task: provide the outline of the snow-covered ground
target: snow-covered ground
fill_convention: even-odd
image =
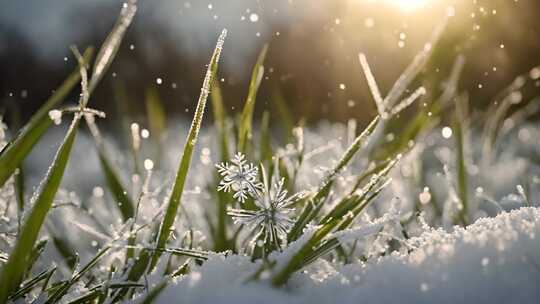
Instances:
[[[266,278],[257,282],[248,280],[259,268],[259,262],[253,263],[248,255],[214,254],[201,266],[190,264],[190,273],[175,279],[159,296],[158,303],[475,303],[537,303],[540,298],[540,243],[536,237],[540,232],[540,209],[538,203],[540,170],[534,157],[538,152],[539,128],[533,125],[522,125],[502,139],[493,161],[481,168],[477,145],[470,145],[467,154],[471,224],[466,228],[450,226],[444,219],[452,204],[451,193],[455,190],[453,138],[445,136],[438,128],[423,137],[391,173],[393,180],[353,226],[360,229],[389,213],[391,202],[398,196],[400,219],[408,234],[408,239],[393,231],[386,231],[396,243],[390,255],[386,235],[373,233],[359,240],[347,264],[334,260],[335,256],[327,255],[293,275],[284,288],[273,288]],[[57,203],[70,201],[88,208],[88,214],[77,208],[56,208],[50,212],[45,235],[56,231],[71,244],[84,262],[90,259],[99,247],[120,232],[119,215],[107,194],[104,181],[96,177],[99,172],[98,163],[88,152],[94,149],[91,141],[82,133],[78,140],[63,186],[56,199]],[[177,221],[176,234],[183,235],[189,228],[195,231],[194,247],[211,251],[210,237],[203,213],[216,207],[210,191],[219,158],[214,129],[208,128],[202,131],[186,187],[182,211]],[[297,175],[296,191],[313,189],[350,144],[353,132],[344,124],[321,123],[305,130],[305,159]],[[168,140],[160,168],[153,176],[150,186],[152,192],[141,205],[141,221],[147,220],[160,210],[183,144],[176,135]],[[367,160],[360,154],[340,175],[333,189],[333,196],[337,198],[348,192],[357,175],[365,169]],[[48,246],[38,264],[39,269],[45,269],[53,263],[60,265],[58,273],[68,277],[71,272],[53,246]],[[129,185],[129,157],[111,145],[115,163],[122,169],[123,179]],[[125,251],[120,247],[100,262],[100,270],[123,262]],[[47,163],[47,153],[37,153],[29,159],[30,167]],[[5,204],[14,197],[10,187],[5,187],[0,194],[0,203]],[[140,281],[151,286],[163,278],[157,272]],[[141,158],[151,157],[150,142],[143,141]],[[15,222],[4,216],[1,226],[15,230]],[[64,300],[83,294],[87,289],[82,287],[71,292]],[[279,262],[290,251],[292,244],[282,254],[274,253],[272,257]],[[12,239],[8,238],[1,245],[4,252],[12,245]],[[288,145],[276,152],[286,156],[292,148]],[[185,134],[186,125],[179,125],[172,129],[182,129],[174,134]],[[171,240],[171,247],[182,247],[180,239]],[[150,232],[141,232],[140,238],[143,245]],[[438,215],[433,209],[435,205],[444,213]],[[29,179],[40,177],[34,170]],[[419,202],[422,215],[416,214]],[[470,134],[474,143],[475,134]]]
[[[441,229],[426,228],[421,235],[408,241],[409,252],[397,252],[368,263],[355,262],[347,265],[339,266],[324,260],[320,260],[292,278],[287,287],[282,290],[272,288],[264,282],[245,283],[246,279],[258,268],[248,257],[215,255],[200,267],[193,269],[191,274],[180,278],[163,292],[157,303],[371,303],[537,303],[540,298],[540,243],[537,237],[540,233],[540,208],[526,207],[501,214],[494,218],[482,218],[466,228],[455,228],[453,232],[447,232]]]

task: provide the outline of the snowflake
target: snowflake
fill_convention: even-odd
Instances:
[[[255,193],[262,188],[262,184],[258,180],[258,168],[245,160],[245,156],[241,153],[237,153],[231,161],[232,165],[226,162],[216,165],[217,168],[222,178],[218,187],[218,191],[230,192],[234,192],[233,198],[238,200],[243,204],[247,198]]]
[[[228,214],[232,216],[235,223],[244,225],[251,229],[253,234],[252,243],[255,244],[262,236],[265,244],[272,244],[279,248],[282,241],[285,240],[288,232],[293,227],[294,221],[289,217],[294,209],[290,207],[305,195],[303,191],[287,198],[288,191],[284,189],[284,178],[275,183],[271,191],[265,181],[262,192],[257,191],[253,192],[254,196],[254,202],[257,207],[257,210],[235,209],[229,209]]]

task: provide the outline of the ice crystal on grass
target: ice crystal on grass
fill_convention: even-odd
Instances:
[[[226,162],[216,165],[217,168],[222,178],[218,187],[218,191],[230,192],[234,192],[233,197],[243,203],[244,203],[247,198],[262,188],[262,184],[258,180],[258,168],[251,163],[247,163],[245,156],[241,153],[237,153],[232,159],[230,164]]]
[[[290,215],[294,209],[290,207],[305,195],[302,191],[290,196],[284,186],[285,182],[285,178],[279,178],[278,172],[274,178],[274,182],[271,188],[269,184],[263,166],[261,174],[263,182],[259,182],[259,169],[253,164],[247,162],[243,154],[237,153],[229,163],[223,163],[216,166],[222,178],[218,187],[218,191],[234,192],[233,197],[243,205],[248,198],[252,198],[255,208],[250,209],[246,208],[238,209],[232,208],[228,209],[227,214],[233,217],[234,222],[241,225],[245,225],[251,232],[251,244],[253,245],[260,241],[269,246],[280,249],[282,240],[286,239],[287,234],[294,224]]]
[[[291,213],[295,210],[291,206],[303,197],[303,192],[297,193],[288,197],[288,191],[284,189],[284,178],[275,183],[270,190],[265,182],[262,192],[257,191],[253,192],[254,196],[254,202],[257,207],[257,210],[235,209],[229,209],[228,214],[232,216],[235,222],[239,224],[245,225],[251,229],[253,233],[252,243],[256,242],[262,237],[266,244],[273,244],[280,248],[280,244],[282,240],[286,239],[287,234],[294,224],[294,222],[291,218]]]

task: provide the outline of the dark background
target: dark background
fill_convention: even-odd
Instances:
[[[189,117],[197,100],[205,69],[216,39],[222,28],[229,30],[219,74],[227,107],[232,114],[237,113],[244,102],[252,64],[264,43],[269,43],[266,71],[257,103],[258,113],[263,109],[274,111],[274,94],[282,94],[290,110],[297,119],[304,116],[310,123],[320,120],[343,121],[351,118],[366,119],[376,112],[365,83],[357,57],[360,51],[366,53],[382,91],[386,92],[427,40],[433,29],[441,20],[447,6],[452,5],[456,11],[430,63],[424,72],[424,76],[442,85],[457,54],[466,55],[467,65],[459,87],[470,94],[472,106],[478,109],[486,107],[494,95],[517,76],[540,64],[540,0],[461,1],[430,0],[427,6],[409,12],[385,0],[343,0],[329,1],[297,0],[225,0],[201,1],[141,0],[137,15],[107,76],[93,95],[90,106],[108,112],[108,122],[114,122],[123,110],[144,120],[144,98],[147,88],[156,88],[169,116]],[[24,122],[75,67],[75,61],[69,51],[69,45],[74,44],[83,50],[87,45],[99,46],[114,23],[122,2],[102,0],[0,0],[0,111],[10,123],[17,114]],[[118,110],[116,99],[123,94],[129,105],[128,109]],[[403,48],[398,45],[402,32],[405,36]],[[68,102],[75,102],[78,92],[74,92]],[[258,14],[257,22],[250,21],[251,14]],[[162,84],[156,84],[156,78],[162,78]]]

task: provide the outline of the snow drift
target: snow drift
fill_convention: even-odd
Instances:
[[[295,274],[284,290],[275,289],[264,282],[245,283],[247,279],[258,267],[247,256],[229,255],[215,255],[201,267],[195,269],[188,275],[181,277],[161,294],[158,303],[299,303],[404,303],[435,303],[537,303],[540,293],[538,286],[540,279],[540,244],[536,237],[540,232],[540,208],[525,207],[520,209],[503,213],[493,218],[482,218],[466,228],[455,227],[453,232],[425,227],[423,233],[406,241],[406,250],[366,263],[357,262],[337,267],[322,259],[299,273]]]

